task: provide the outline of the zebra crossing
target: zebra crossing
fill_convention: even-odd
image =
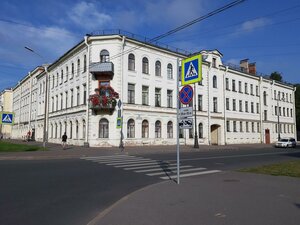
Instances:
[[[112,155],[110,156],[83,157],[80,159],[91,161],[96,163],[103,164],[128,171],[136,172],[137,173],[141,173],[151,177],[156,176],[163,180],[172,179],[177,179],[177,164],[174,162],[155,160],[148,158],[126,155]],[[180,177],[185,177],[198,176],[207,174],[211,174],[221,172],[220,170],[207,170],[207,168],[199,167],[194,167],[190,165],[180,165]]]

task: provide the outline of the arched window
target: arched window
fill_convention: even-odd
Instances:
[[[173,138],[173,125],[172,121],[169,121],[167,125],[167,138]]]
[[[129,53],[128,60],[128,70],[134,71],[135,69],[135,55],[131,53],[130,55]]]
[[[80,72],[80,59],[78,59],[77,62],[77,76],[79,76]]]
[[[156,121],[155,124],[155,138],[161,138],[161,122],[160,121]]]
[[[104,63],[105,62],[109,62],[109,52],[106,50],[102,50],[100,53],[100,62]]]
[[[142,138],[148,138],[149,136],[149,124],[147,120],[143,120],[142,125]]]
[[[142,71],[144,74],[148,74],[149,72],[149,63],[148,58],[144,57],[142,60]]]
[[[215,76],[213,76],[213,88],[217,88],[217,77]]]
[[[75,139],[79,139],[79,125],[77,120],[76,119],[75,126]]]
[[[265,90],[263,93],[263,99],[264,105],[267,105],[267,95]]]
[[[85,138],[86,136],[86,123],[84,119],[82,122],[82,138]]]
[[[53,124],[51,124],[50,127],[50,138],[53,138]]]
[[[62,133],[62,123],[60,121],[59,126],[59,134],[60,136],[59,137],[61,138],[63,134]]]
[[[160,61],[156,61],[155,66],[155,76],[161,76],[161,62]]]
[[[73,137],[73,124],[71,120],[70,122],[70,139],[74,138]]]
[[[203,124],[201,123],[199,123],[199,128],[198,126],[199,130],[199,138],[203,138]]]
[[[108,120],[103,118],[103,119],[100,120],[99,125],[99,138],[108,138],[109,136],[109,124]]]
[[[56,128],[58,128],[56,122],[55,125],[55,131],[54,138],[57,138],[57,133],[58,129]]]
[[[127,125],[127,137],[130,138],[134,138],[135,136],[135,123],[133,119],[129,119]]]
[[[173,79],[173,69],[172,64],[169,63],[167,66],[167,75],[168,79]]]
[[[65,120],[64,125],[64,132],[67,133],[67,122]]]

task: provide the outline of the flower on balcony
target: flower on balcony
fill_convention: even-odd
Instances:
[[[98,89],[95,89],[96,94],[90,95],[89,100],[89,102],[92,108],[109,108],[114,109],[118,100],[115,100],[119,98],[119,94],[116,92],[115,92],[113,88],[109,86],[102,86]]]

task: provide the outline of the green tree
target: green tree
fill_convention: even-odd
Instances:
[[[281,73],[280,73],[276,71],[275,71],[271,73],[270,78],[273,80],[282,82],[280,81],[282,81],[282,77]]]

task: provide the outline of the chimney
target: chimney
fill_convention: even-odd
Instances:
[[[255,62],[253,63],[249,63],[249,73],[255,75],[256,75],[256,63]]]
[[[249,59],[244,59],[240,61],[240,67],[242,72],[244,72],[249,73],[249,69],[248,62]]]

